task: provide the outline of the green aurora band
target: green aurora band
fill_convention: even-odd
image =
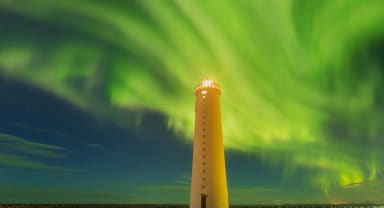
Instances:
[[[281,0],[161,1],[145,0],[139,1],[67,0],[63,1],[43,0],[0,0],[0,10],[25,23],[16,27],[11,21],[3,18],[0,45],[0,74],[5,77],[20,80],[50,91],[77,106],[96,115],[116,121],[119,125],[128,126],[140,121],[140,115],[147,110],[160,112],[167,116],[169,125],[184,138],[192,139],[194,116],[194,102],[193,87],[206,76],[215,80],[222,85],[222,106],[224,139],[227,149],[257,155],[267,163],[284,165],[288,176],[298,168],[306,168],[313,171],[308,183],[320,187],[326,194],[333,187],[381,181],[384,157],[380,150],[384,143],[384,99],[383,60],[377,55],[380,50],[378,43],[384,40],[384,0]]]

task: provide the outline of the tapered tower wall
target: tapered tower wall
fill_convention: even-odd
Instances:
[[[192,173],[190,203],[190,208],[199,208],[203,207],[212,208],[228,208],[228,198],[226,174],[224,150],[221,122],[220,99],[221,90],[219,85],[209,80],[205,80],[195,88],[196,101],[195,106],[195,130],[194,139]]]

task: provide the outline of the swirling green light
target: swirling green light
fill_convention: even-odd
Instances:
[[[190,138],[193,131],[193,86],[206,76],[218,81],[222,86],[223,127],[226,147],[242,151],[256,153],[267,161],[284,161],[287,166],[301,166],[318,170],[319,174],[310,179],[311,183],[321,186],[326,193],[332,185],[345,185],[376,180],[384,159],[378,147],[382,145],[383,125],[383,66],[368,45],[383,37],[384,27],[384,2],[379,0],[363,1],[359,0],[337,1],[315,0],[279,1],[275,0],[239,1],[133,1],[126,2],[30,0],[26,1],[0,1],[2,9],[45,23],[59,26],[61,30],[47,40],[39,36],[40,30],[29,26],[22,31],[33,34],[28,38],[13,30],[8,33],[17,35],[4,39],[0,51],[0,69],[4,75],[27,81],[51,91],[84,109],[97,114],[111,118],[124,125],[135,118],[124,118],[118,115],[122,108],[136,111],[151,110],[162,112],[168,116],[170,126]]]

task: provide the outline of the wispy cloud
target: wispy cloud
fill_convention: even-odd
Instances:
[[[20,123],[10,122],[6,124],[10,127],[14,127],[20,129],[36,132],[48,134],[54,134],[60,136],[68,136],[68,134],[64,132],[55,129],[45,128],[37,127],[24,124]]]
[[[0,147],[4,148],[6,150],[15,151],[24,154],[54,158],[60,158],[65,157],[60,151],[64,151],[64,148],[59,146],[31,141],[17,136],[8,134],[0,133]]]
[[[57,165],[48,164],[42,160],[42,157],[46,158],[55,159],[62,159],[67,157],[64,154],[65,148],[55,145],[37,142],[29,140],[13,135],[2,133],[0,133],[0,148],[3,150],[0,154],[0,165],[3,166],[32,169],[37,170],[50,170],[54,171],[75,172],[81,172],[85,170],[80,169],[64,167]]]
[[[51,170],[55,171],[74,172],[81,172],[85,170],[70,168],[60,166],[50,165],[30,158],[23,156],[11,154],[7,154],[1,153],[0,156],[0,165],[13,167],[40,170]]]

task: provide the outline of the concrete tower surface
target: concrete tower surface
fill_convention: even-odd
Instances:
[[[219,99],[221,91],[220,86],[216,83],[210,80],[204,80],[203,82],[196,86],[195,91],[196,100],[195,107],[195,126],[193,152],[193,157],[190,202],[190,208],[228,208],[228,196],[226,174],[224,150],[221,122],[220,101]]]

